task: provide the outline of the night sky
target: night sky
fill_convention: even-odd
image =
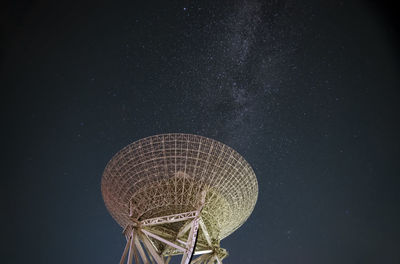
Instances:
[[[119,150],[131,142],[151,135],[171,132],[194,133],[218,140],[236,149],[252,166],[259,182],[259,197],[253,213],[245,224],[220,244],[231,253],[224,263],[313,264],[340,264],[400,263],[400,135],[399,115],[400,61],[398,29],[390,6],[363,1],[232,1],[203,0],[199,1],[111,1],[107,3],[59,1],[10,1],[1,7],[1,24],[0,85],[2,89],[2,210],[2,259],[9,263],[118,263],[125,243],[121,229],[105,209],[100,189],[101,176],[107,162]]]

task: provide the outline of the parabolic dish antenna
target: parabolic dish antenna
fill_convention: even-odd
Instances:
[[[120,263],[124,263],[126,258],[129,264],[135,259],[135,263],[139,263],[139,256],[144,264],[153,261],[159,264],[168,263],[173,255],[182,255],[181,263],[222,263],[222,259],[227,256],[227,252],[219,246],[220,241],[241,226],[251,214],[258,196],[258,186],[256,177],[251,167],[240,154],[226,145],[215,140],[193,134],[161,134],[139,140],[125,147],[110,160],[103,173],[101,188],[106,207],[114,218],[123,228],[127,241]]]

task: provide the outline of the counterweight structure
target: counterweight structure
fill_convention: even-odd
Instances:
[[[127,241],[120,263],[140,263],[139,258],[144,263],[168,264],[172,256],[181,255],[181,264],[196,263],[222,263],[228,252],[220,246],[220,241],[241,226],[251,214],[258,196],[258,186],[256,177],[251,167],[235,150],[220,142],[197,135],[185,134],[162,134],[141,139],[125,147],[112,158],[107,165],[103,174],[101,188],[106,207],[114,218],[121,226]]]

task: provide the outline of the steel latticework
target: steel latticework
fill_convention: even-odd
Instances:
[[[123,227],[127,242],[120,264],[124,263],[126,258],[129,264],[135,259],[135,263],[139,263],[139,256],[143,263],[155,262],[159,264],[168,263],[173,255],[182,255],[182,263],[222,263],[222,259],[227,256],[227,251],[219,247],[220,240],[229,235],[244,223],[254,208],[258,194],[258,186],[256,177],[250,165],[235,150],[220,142],[197,135],[185,134],[162,134],[141,139],[125,147],[113,157],[107,165],[103,174],[101,188],[106,206],[114,218]],[[196,259],[193,255],[199,255]]]

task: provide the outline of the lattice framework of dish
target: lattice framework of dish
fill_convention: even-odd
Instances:
[[[200,136],[189,134],[163,134],[145,138],[137,141],[124,148],[113,157],[107,165],[103,174],[101,187],[104,200],[107,208],[115,220],[124,228],[132,224],[132,219],[139,221],[152,218],[192,211],[198,207],[201,195],[205,190],[206,196],[204,206],[201,213],[212,239],[219,241],[230,234],[243,224],[252,212],[258,196],[258,186],[256,177],[252,168],[237,152],[228,146],[215,140]],[[172,224],[162,227],[167,230],[178,231],[180,226]]]

